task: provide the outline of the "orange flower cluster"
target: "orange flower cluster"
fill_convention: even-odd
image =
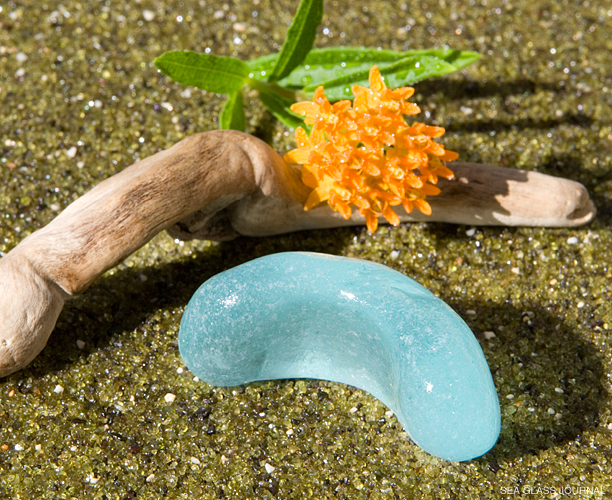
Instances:
[[[404,101],[414,94],[414,89],[409,87],[392,90],[386,87],[378,69],[375,65],[369,73],[370,89],[353,85],[354,102],[347,100],[331,104],[325,96],[323,87],[318,87],[312,101],[296,103],[290,109],[305,117],[305,123],[313,126],[309,137],[301,126],[295,131],[298,148],[284,155],[285,162],[303,164],[302,181],[313,190],[304,207],[308,210],[325,201],[345,218],[350,218],[352,212],[351,205],[355,205],[366,219],[368,231],[376,231],[380,215],[393,225],[399,224],[399,218],[392,208],[401,204],[408,214],[415,208],[428,215],[432,209],[425,199],[427,195],[437,195],[440,191],[435,185],[439,176],[450,179],[454,176],[444,163],[456,159],[458,155],[432,140],[444,134],[444,128],[427,126],[421,122],[408,126],[403,115],[416,115],[421,111],[416,104]]]

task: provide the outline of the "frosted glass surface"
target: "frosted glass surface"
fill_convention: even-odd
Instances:
[[[450,460],[461,461],[481,456],[494,445],[500,433],[500,408],[489,368],[479,345],[469,328],[452,309],[415,281],[385,266],[361,260],[313,253],[289,252],[263,257],[216,275],[201,286],[191,299],[182,318],[179,336],[180,352],[188,368],[202,380],[217,386],[233,386],[261,380],[296,378],[314,378],[346,383],[368,391],[392,410],[415,443],[431,454]]]

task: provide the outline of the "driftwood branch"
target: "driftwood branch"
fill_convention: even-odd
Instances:
[[[44,347],[66,299],[86,290],[95,279],[146,243],[161,230],[168,229],[172,235],[185,239],[200,238],[226,240],[240,235],[263,236],[300,230],[364,224],[364,218],[355,213],[348,221],[325,205],[305,213],[302,205],[310,191],[299,181],[299,173],[286,163],[267,145],[254,137],[234,131],[216,131],[196,135],[133,165],[104,181],[73,203],[48,225],[27,237],[0,261],[0,377],[25,367]],[[577,226],[593,220],[595,210],[584,187],[575,182],[530,172],[465,163],[452,163],[457,180],[439,182],[443,194],[430,199],[433,215],[428,217],[416,212],[401,215],[402,221],[435,221],[484,225]]]

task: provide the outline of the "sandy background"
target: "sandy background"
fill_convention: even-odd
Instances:
[[[379,228],[374,235],[361,228],[308,232],[263,239],[242,238],[228,243],[193,242],[180,245],[164,234],[97,281],[86,294],[68,303],[45,351],[26,369],[0,381],[0,498],[55,499],[191,498],[374,499],[415,498],[558,498],[570,490],[575,498],[603,498],[612,496],[611,350],[611,288],[612,106],[612,6],[606,1],[480,0],[396,1],[328,1],[315,46],[360,45],[397,49],[447,47],[480,51],[483,59],[460,73],[416,85],[415,101],[423,108],[422,119],[448,129],[442,142],[464,160],[521,168],[574,179],[586,185],[600,212],[592,225],[580,229],[484,228],[431,223]],[[414,445],[382,404],[364,392],[328,382],[284,380],[221,390],[193,380],[177,351],[177,332],[182,311],[192,293],[208,277],[259,256],[287,250],[308,250],[363,258],[383,263],[417,280],[449,304],[466,320],[482,345],[498,389],[502,411],[502,432],[498,444],[486,456],[467,463],[453,463],[431,457]],[[0,251],[6,252],[102,179],[196,132],[214,129],[224,97],[178,86],[156,71],[150,61],[167,50],[188,49],[249,59],[279,50],[297,1],[116,1],[96,2],[19,0],[0,3]],[[248,130],[283,152],[293,148],[293,136],[261,107],[254,94],[245,93]]]

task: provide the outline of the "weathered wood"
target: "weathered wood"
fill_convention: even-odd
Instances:
[[[402,222],[444,222],[471,225],[535,226],[546,227],[574,227],[588,223],[594,218],[596,211],[585,187],[577,182],[538,173],[471,163],[451,162],[449,166],[456,176],[454,180],[439,179],[440,194],[426,199],[432,208],[432,215],[428,216],[416,210],[407,215],[402,206],[394,207]],[[233,228],[240,234],[256,236],[279,234],[297,230],[337,227],[351,225],[365,225],[365,218],[355,211],[347,221],[339,213],[332,211],[325,203],[306,213],[302,204],[296,202],[281,208],[278,214],[273,214],[279,207],[257,193],[238,202],[229,219]],[[206,237],[202,231],[197,237]],[[385,220],[381,218],[380,223],[385,224]]]
[[[229,205],[256,192],[281,200],[305,199],[308,191],[274,151],[263,142],[249,135],[231,131],[216,131],[190,137],[170,148],[141,161],[104,181],[73,203],[48,225],[30,235],[0,260],[0,377],[26,366],[44,347],[60,312],[65,298],[81,293],[99,276],[139,248],[159,232],[196,211],[203,222]]]
[[[133,165],[104,181],[73,203],[48,225],[27,237],[0,261],[0,376],[5,376],[27,365],[44,347],[66,299],[85,290],[99,276],[139,248],[164,228],[180,238],[230,239],[238,235],[262,236],[306,229],[325,228],[364,223],[364,218],[355,213],[348,221],[325,205],[305,212],[302,206],[310,191],[299,181],[299,172],[286,164],[268,145],[249,135],[233,131],[216,131],[196,135]],[[576,226],[590,221],[596,213],[584,187],[575,182],[530,172],[472,164],[452,163],[457,180],[440,182],[442,194],[431,199],[433,215],[429,217],[416,212],[401,215],[403,221],[440,221],[467,224],[502,225]]]

